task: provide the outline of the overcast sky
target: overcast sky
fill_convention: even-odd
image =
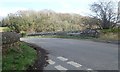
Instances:
[[[38,11],[44,9],[48,9],[52,10],[56,12],[69,13],[75,13],[83,15],[87,15],[90,14],[89,5],[93,3],[93,2],[97,2],[99,0],[0,0],[0,16],[7,16],[7,14],[17,12],[15,11],[22,10],[34,10]],[[114,1],[116,4],[117,6],[117,2],[120,0],[111,0]],[[110,1],[108,0],[103,0],[106,1]]]

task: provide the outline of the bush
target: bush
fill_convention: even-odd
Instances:
[[[21,31],[20,33],[22,37],[26,36],[26,32],[25,31]]]
[[[113,29],[105,29],[101,30],[100,37],[100,39],[107,40],[119,40],[118,36],[120,31],[120,29],[119,28],[115,28]]]
[[[11,44],[16,42],[20,40],[20,35],[18,33],[12,32],[2,32],[2,44]]]
[[[120,32],[120,29],[119,28],[116,28],[112,29],[104,29],[100,31],[103,33],[109,33],[107,32],[111,33],[110,32],[116,33]]]
[[[12,31],[10,28],[6,27],[0,27],[0,32],[8,32]]]

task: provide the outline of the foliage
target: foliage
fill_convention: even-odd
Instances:
[[[20,33],[22,37],[26,36],[26,32],[25,31],[21,31]]]
[[[101,33],[100,32],[100,37],[99,38],[103,40],[119,40],[120,29],[119,28],[115,28],[113,29],[104,29],[100,31]]]
[[[83,23],[86,27],[87,28],[91,29],[100,28],[100,20],[96,18],[92,17],[84,17],[83,19],[82,17]]]
[[[119,33],[120,31],[120,29],[119,28],[115,28],[113,29],[104,29],[100,31],[103,33],[111,33],[109,32],[114,33]]]
[[[0,27],[0,32],[10,32],[12,30],[10,28],[6,27]]]
[[[7,53],[3,55],[3,63],[2,61],[3,67],[3,71],[6,70],[26,70],[27,67],[33,63],[36,58],[36,51],[35,50],[24,43],[21,43],[20,46],[16,46],[14,47],[8,48]]]
[[[20,40],[20,34],[13,32],[2,32],[2,44],[11,44],[16,42]]]
[[[7,26],[11,29],[19,33],[22,31],[24,31],[28,33],[39,32],[46,32],[50,31],[48,32],[63,31],[68,31],[81,30],[86,28],[85,22],[83,21],[90,20],[90,17],[86,17],[85,19],[85,17],[78,14],[74,14],[62,13],[57,13],[53,11],[49,10],[43,10],[36,12],[37,11],[27,10],[25,11],[17,11],[17,12],[13,14],[9,14],[7,17],[2,20],[2,26]],[[90,23],[91,25],[93,24],[91,23]],[[96,24],[95,22],[94,25]]]
[[[101,33],[99,39],[104,40],[109,40],[107,41],[112,40],[120,40],[118,36],[120,34],[116,33],[108,32],[106,33]]]

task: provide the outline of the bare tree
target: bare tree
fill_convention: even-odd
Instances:
[[[120,22],[120,0],[118,3],[118,12],[117,21],[119,25]]]
[[[115,26],[116,23],[115,22],[117,17],[114,9],[115,9],[113,5],[113,2],[109,1],[110,2],[103,2],[93,3],[90,8],[91,11],[94,12],[95,17],[101,20],[100,26],[101,25],[100,27],[103,29],[109,29],[111,27]]]

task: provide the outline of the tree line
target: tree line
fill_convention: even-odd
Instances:
[[[4,27],[5,26],[6,26],[13,30],[14,31],[20,33],[18,32],[24,31],[29,33],[34,32],[48,32],[65,31],[71,31],[82,30],[88,28],[92,28],[107,29],[115,27],[116,23],[116,14],[115,14],[113,9],[114,9],[112,5],[111,6],[112,2],[100,2],[98,3],[93,3],[90,7],[91,10],[94,14],[94,16],[82,16],[78,14],[62,13],[57,13],[51,10],[47,10],[47,9],[39,11],[29,10],[25,10],[17,11],[16,13],[12,13],[8,14],[8,16],[1,20],[0,24]]]
[[[84,17],[78,14],[74,14],[62,13],[57,13],[53,11],[49,10],[44,10],[37,12],[32,10],[28,10],[26,11],[19,11],[14,14],[10,13],[12,14],[10,14],[5,18],[1,21],[2,25],[3,26],[7,26],[13,30],[15,30],[17,32],[23,31],[30,32],[45,32],[50,31],[48,32],[55,31],[69,31],[80,30],[84,28],[85,28],[85,25],[86,27],[88,22],[87,20],[92,18],[87,17]]]

